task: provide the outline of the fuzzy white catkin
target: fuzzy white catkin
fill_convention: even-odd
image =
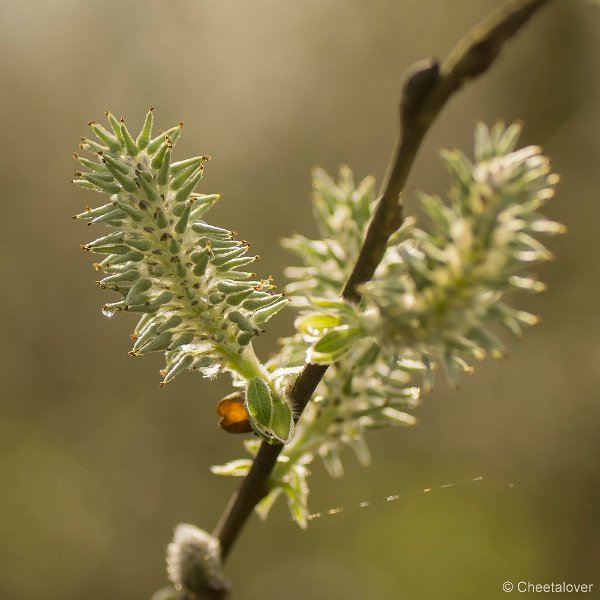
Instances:
[[[192,592],[198,597],[202,597],[202,590],[221,591],[224,595],[228,590],[229,586],[222,574],[219,540],[208,533],[191,524],[178,524],[175,530],[173,541],[168,545],[167,554],[167,567],[168,577],[178,591]]]

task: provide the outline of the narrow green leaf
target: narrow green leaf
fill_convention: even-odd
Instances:
[[[311,335],[315,335],[324,330],[340,325],[341,320],[339,315],[326,313],[314,313],[299,317],[296,321],[295,324],[296,329],[302,333]]]
[[[268,385],[259,377],[254,377],[249,381],[246,393],[245,404],[248,412],[253,422],[263,429],[269,429],[273,414],[274,406],[274,402],[271,396]]]
[[[293,434],[294,423],[291,409],[288,403],[285,400],[274,402],[270,426],[269,428],[274,437],[275,437],[284,444],[290,440]]]
[[[309,360],[316,363],[325,364],[338,360],[346,354],[350,349],[352,344],[360,335],[360,329],[346,326],[340,326],[329,331],[312,347],[309,353]]]

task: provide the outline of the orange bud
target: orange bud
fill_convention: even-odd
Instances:
[[[243,403],[244,397],[244,393],[240,391],[229,394],[217,403],[217,412],[220,417],[219,422],[219,426],[227,432],[236,434],[243,433],[248,433],[252,431],[247,412]]]

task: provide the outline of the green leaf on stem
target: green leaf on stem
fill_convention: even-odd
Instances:
[[[270,425],[270,429],[274,437],[275,437],[283,443],[287,443],[291,438],[293,434],[294,423],[291,409],[287,402],[283,401],[276,401],[273,406],[273,412]]]
[[[349,352],[353,343],[361,336],[361,331],[358,327],[340,326],[334,328],[329,331],[321,338],[317,342],[310,350],[308,356],[309,363],[328,364],[337,361]]]
[[[257,426],[260,431],[268,430],[270,426],[273,413],[274,402],[267,384],[260,377],[254,377],[249,381],[246,393],[246,407],[253,426]]]

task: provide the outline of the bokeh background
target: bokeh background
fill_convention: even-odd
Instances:
[[[217,430],[214,402],[229,390],[226,378],[212,383],[190,373],[159,390],[160,356],[128,358],[133,316],[103,317],[99,308],[109,297],[93,283],[97,277],[79,245],[100,234],[70,220],[71,215],[99,198],[70,185],[73,153],[91,118],[100,119],[108,107],[136,130],[151,103],[159,128],[186,121],[177,157],[211,153],[202,190],[224,192],[226,199],[211,212],[212,222],[235,229],[263,257],[256,268],[281,280],[287,258],[277,240],[293,231],[314,234],[309,205],[311,168],[318,164],[333,172],[344,161],[361,177],[373,172],[380,180],[396,135],[396,111],[403,72],[415,59],[444,54],[467,29],[500,3],[490,0],[365,0],[241,1],[0,0],[0,97],[3,130],[0,165],[3,194],[1,229],[0,590],[2,600],[144,600],[165,583],[164,550],[176,523],[184,521],[211,529],[238,481],[210,476],[208,466],[242,456],[241,440]],[[502,363],[486,362],[454,392],[441,383],[418,410],[420,425],[410,430],[390,430],[371,437],[374,465],[366,471],[347,455],[345,479],[332,481],[317,464],[311,478],[313,511],[370,499],[372,508],[315,520],[306,532],[298,529],[278,504],[267,523],[251,521],[226,568],[238,598],[501,599],[503,580],[594,582],[594,597],[600,597],[600,404],[599,399],[600,265],[600,7],[574,0],[549,7],[511,44],[491,73],[454,99],[437,122],[420,153],[409,187],[443,192],[448,182],[436,152],[446,146],[470,149],[474,122],[519,119],[525,123],[524,142],[543,144],[562,176],[559,194],[546,213],[568,225],[569,234],[550,243],[558,258],[538,271],[551,286],[545,295],[517,299],[521,305],[541,315],[544,321],[520,342],[509,342],[510,358]],[[292,313],[283,312],[260,341],[259,350],[265,357],[292,327]],[[482,475],[483,481],[425,493],[421,490]],[[398,502],[384,503],[387,494],[400,494]],[[408,213],[418,210],[409,192]]]

